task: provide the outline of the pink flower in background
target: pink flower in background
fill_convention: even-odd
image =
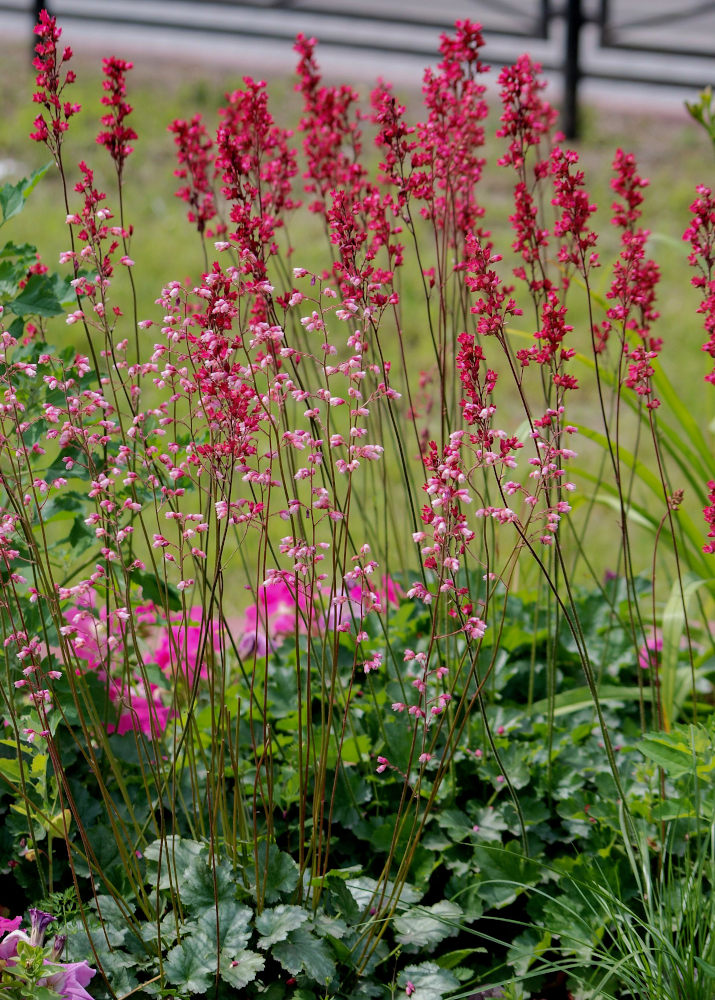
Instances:
[[[364,583],[342,588],[333,596],[331,606],[326,618],[319,621],[318,626],[321,630],[325,628],[341,631],[349,631],[353,621],[358,625],[370,611],[380,611],[387,604],[398,604],[403,590],[390,578],[383,575],[380,587],[368,586]]]
[[[116,726],[110,722],[107,726],[107,731],[111,733],[116,731],[118,735],[123,735],[129,731],[138,729],[145,735],[150,737],[164,732],[170,716],[174,714],[171,708],[163,704],[161,698],[161,690],[156,684],[149,684],[153,700],[149,701],[141,692],[142,689],[132,690],[127,688],[119,689],[111,693],[114,701],[121,701],[129,706],[120,716]]]
[[[255,654],[258,658],[264,656],[269,648],[276,648],[286,636],[294,634],[296,627],[296,608],[298,628],[305,633],[308,604],[305,595],[292,588],[282,579],[267,586],[263,585],[258,588],[256,604],[251,605],[245,612],[242,627],[242,634],[238,647],[240,657],[247,657]]]
[[[202,608],[194,607],[188,611],[186,617],[175,616],[170,623],[162,628],[159,641],[152,660],[170,677],[178,675],[182,676],[189,684],[193,684],[195,674],[198,666],[200,676],[207,677],[206,662],[210,655],[210,647],[217,651],[220,647],[219,627],[217,622],[213,621],[208,625],[203,622]]]
[[[107,611],[103,606],[98,617],[93,611],[94,599],[88,598],[63,614],[72,631],[68,633],[69,642],[76,656],[80,659],[86,661],[89,668],[95,670],[100,667],[108,668],[108,662],[110,658],[111,647],[119,643],[109,643],[110,635],[119,640],[122,634],[121,622],[115,617],[109,616],[109,628],[107,624]]]
[[[24,931],[19,928],[23,918],[19,916],[11,920],[3,918],[0,924],[0,932],[5,935],[0,942],[0,961],[11,961],[16,954],[18,942],[23,941],[29,943],[29,935]]]
[[[18,916],[14,918],[8,918],[0,917],[0,934],[3,934],[17,930],[22,922],[22,916]]]
[[[662,637],[650,637],[647,641],[645,645],[640,648],[638,656],[638,664],[641,669],[647,670],[652,668],[655,672],[658,670],[660,663],[660,658],[658,654],[662,649],[663,645]]]

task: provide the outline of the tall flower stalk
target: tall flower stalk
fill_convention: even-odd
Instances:
[[[368,800],[396,817],[375,855],[364,921],[346,946],[360,973],[377,960],[438,804],[457,800],[456,768],[479,730],[511,801],[523,855],[529,856],[529,825],[495,717],[502,630],[519,579],[536,579],[548,611],[547,764],[559,697],[558,646],[567,643],[583,672],[631,850],[634,829],[576,590],[589,526],[564,532],[589,486],[575,462],[579,430],[605,443],[612,492],[621,526],[613,557],[626,576],[627,609],[610,604],[611,623],[628,620],[641,694],[653,700],[657,725],[668,729],[685,699],[670,688],[678,643],[660,627],[656,556],[646,604],[627,523],[638,503],[638,460],[627,451],[620,408],[626,398],[649,429],[655,460],[656,550],[671,542],[691,674],[688,696],[697,700],[689,595],[676,517],[683,498],[671,481],[658,421],[658,356],[669,347],[655,334],[658,267],[648,256],[648,231],[639,227],[644,181],[632,156],[620,150],[614,162],[614,218],[622,239],[604,304],[592,289],[599,258],[594,209],[577,154],[563,146],[535,64],[525,56],[499,74],[501,166],[513,172],[512,277],[488,230],[488,199],[480,197],[487,107],[482,29],[466,20],[440,42],[440,63],[424,74],[422,119],[413,123],[386,83],[372,93],[370,115],[360,112],[357,91],[323,83],[311,39],[297,38],[302,144],[270,114],[267,84],[249,77],[225,99],[214,138],[199,115],[172,122],[181,198],[199,238],[205,266],[193,280],[167,282],[148,317],[140,319],[123,197],[133,140],[124,59],[104,59],[102,130],[96,138],[115,164],[115,194],[99,191],[92,166],[82,160],[74,184],[67,177],[64,145],[69,121],[79,108],[61,97],[74,78],[55,20],[44,12],[38,29],[35,139],[51,149],[63,184],[70,244],[61,257],[77,300],[65,323],[84,327],[88,353],[46,347],[44,322],[29,352],[16,325],[2,325],[0,588],[7,686],[2,692],[20,758],[15,790],[29,821],[48,832],[48,858],[32,846],[48,891],[53,891],[52,841],[65,840],[73,883],[100,912],[119,911],[133,932],[143,918],[181,942],[184,881],[221,911],[220,878],[229,869],[266,922],[282,892],[314,919],[336,876],[333,865],[348,807],[357,815]],[[713,207],[710,189],[700,188],[688,231],[710,357],[713,350]],[[90,778],[121,868],[106,863],[73,772],[62,763],[68,753]],[[325,233],[324,268],[311,265],[287,235],[301,206],[318,218]],[[186,875],[186,840],[207,845],[212,884],[197,888]],[[571,416],[588,390],[598,396],[602,428],[580,428]],[[51,801],[40,801],[31,753],[52,767]],[[433,371],[413,371],[414,330],[432,346]],[[216,926],[216,978],[235,984],[237,959],[227,967]],[[122,316],[113,288],[128,274],[134,315]],[[369,118],[381,162],[373,177],[362,127]],[[707,479],[707,539],[715,538],[715,485]],[[586,386],[580,346],[590,343],[595,386]],[[124,771],[127,760],[139,769],[141,802]],[[419,290],[417,310],[404,289],[411,266]],[[414,648],[402,640],[406,619],[419,623]],[[58,510],[73,520],[68,539],[60,538]],[[377,721],[368,732],[363,723],[368,702]]]

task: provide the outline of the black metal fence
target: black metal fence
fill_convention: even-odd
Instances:
[[[546,70],[563,74],[563,129],[571,138],[577,134],[579,86],[586,78],[700,89],[715,83],[715,0],[503,0],[396,0],[203,0],[155,0],[150,4],[137,0],[0,0],[0,10],[25,10],[36,19],[41,9],[49,6],[63,22],[75,19],[96,22],[205,33],[218,32],[252,38],[288,38],[298,18],[325,19],[326,28],[320,39],[326,43],[383,52],[418,54],[430,59],[435,55],[438,34],[451,26],[457,16],[479,20],[491,36],[524,48],[530,39],[540,44],[540,60]],[[213,20],[206,16],[210,8],[225,12],[226,17]],[[171,16],[156,13],[164,5]],[[490,62],[508,61],[494,58],[490,51]]]

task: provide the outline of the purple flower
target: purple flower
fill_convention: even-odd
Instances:
[[[67,938],[66,935],[56,935],[53,944],[52,952],[49,960],[52,962],[56,962],[60,957],[65,946]]]
[[[30,943],[34,946],[43,944],[46,928],[56,919],[53,915],[35,908],[30,908],[29,912],[31,920]]]
[[[17,928],[8,932],[0,943],[0,960],[11,961],[15,956],[17,952],[17,946],[19,941],[30,943],[30,938],[24,931]]]
[[[38,985],[53,989],[64,1000],[93,1000],[84,988],[96,973],[85,961],[74,963],[57,963],[66,942],[66,935],[56,935],[49,959],[45,958],[44,963],[47,974],[38,979]],[[31,922],[30,935],[20,929],[21,917],[17,917],[12,920],[0,917],[0,935],[5,935],[0,942],[0,960],[11,966],[16,965],[17,948],[20,941],[27,943],[34,947],[43,946],[46,929],[55,919],[52,915],[32,907],[29,911]]]
[[[51,988],[65,1000],[93,1000],[84,988],[95,974],[95,970],[89,967],[87,961],[76,963],[69,963],[57,966],[48,963],[48,968],[56,968],[54,972],[40,980],[40,984]]]

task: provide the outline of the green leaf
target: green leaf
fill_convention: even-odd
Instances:
[[[698,589],[704,585],[706,581],[689,573],[684,577],[682,592],[678,581],[674,581],[663,613],[662,628],[662,649],[660,657],[661,704],[666,729],[675,722],[684,702],[691,693],[689,671],[685,671],[685,684],[678,684],[678,663],[680,648],[680,641],[685,631],[686,621],[690,616],[692,601]]]
[[[32,1000],[58,1000],[59,994],[53,990],[42,986],[33,985],[31,994]]]
[[[555,716],[570,714],[593,706],[593,698],[588,687],[584,686],[558,694],[553,701]],[[637,702],[641,696],[646,701],[652,700],[652,694],[649,688],[641,689],[635,686],[621,687],[614,685],[602,685],[598,690],[598,698],[603,703],[620,703]],[[548,713],[549,703],[547,698],[533,704],[531,710],[531,715],[544,715]]]
[[[197,857],[193,863],[186,872],[178,887],[182,902],[196,910],[214,906],[218,903],[232,901],[235,895],[235,885],[233,869],[227,860],[223,860],[212,865],[203,857]]]
[[[37,249],[34,245],[29,243],[17,244],[12,241],[8,241],[0,249],[0,262],[4,262],[10,260],[17,260],[22,262],[24,270],[37,260]]]
[[[208,953],[191,938],[187,937],[181,943],[170,950],[164,962],[164,972],[168,980],[191,993],[198,994],[205,993],[210,986],[213,978],[211,973],[216,969],[216,955]]]
[[[219,969],[221,978],[232,986],[238,989],[243,989],[256,978],[257,974],[262,971],[265,965],[265,958],[257,953],[247,950],[240,950],[233,953],[221,954]]]
[[[21,771],[19,759],[0,756],[0,773],[6,782],[19,785],[21,777]]]
[[[470,959],[477,954],[486,954],[488,949],[481,947],[473,947],[455,950],[442,955],[436,960],[441,969],[455,969]]]
[[[480,878],[478,885],[478,895],[490,905],[499,908],[513,901],[519,894],[538,881],[540,873],[539,864],[523,856],[518,841],[511,841],[502,848],[477,845],[474,849],[474,858],[479,868]]]
[[[408,966],[399,974],[398,983],[402,990],[406,989],[408,981],[415,989],[411,994],[413,1000],[438,1000],[459,988],[459,982],[455,975],[449,970],[441,968],[434,962],[426,962],[419,965]]]
[[[501,843],[502,839],[502,833],[508,829],[508,825],[500,811],[496,808],[492,806],[483,806],[476,810],[474,818],[475,822],[470,830],[474,833],[478,840]],[[478,830],[473,828],[478,826]]]
[[[327,984],[335,974],[335,962],[326,941],[315,937],[307,927],[299,927],[288,935],[287,939],[276,944],[272,949],[272,955],[293,976],[303,971],[319,984]]]
[[[326,880],[329,896],[333,911],[343,916],[348,923],[356,923],[360,917],[360,912],[353,898],[345,884],[343,878],[334,876],[329,872]]]
[[[254,913],[249,907],[242,905],[233,899],[223,899],[216,905],[209,906],[201,912],[191,930],[192,936],[201,937],[206,943],[208,948],[214,951],[238,952],[245,947],[251,935],[250,922]],[[218,925],[218,949],[217,946],[217,923]]]
[[[296,887],[299,877],[299,869],[294,860],[286,853],[279,850],[273,843],[269,846],[267,859],[265,843],[258,846],[258,885],[256,879],[255,866],[251,866],[250,873],[252,887],[264,901],[270,903],[277,902],[283,895],[291,892]]]
[[[37,184],[47,172],[52,163],[47,164],[36,170],[27,178],[22,179],[16,184],[6,183],[0,190],[0,207],[2,215],[1,225],[18,214],[22,210],[27,199]]]
[[[54,521],[73,518],[79,510],[83,512],[87,503],[87,498],[76,492],[77,491],[62,491],[61,495],[51,496],[44,504],[41,512],[43,523]]]
[[[33,315],[43,317],[51,317],[63,314],[64,309],[55,292],[54,282],[52,278],[46,274],[31,274],[25,286],[17,297],[7,304],[6,308],[18,316]]]
[[[671,733],[659,732],[648,733],[637,745],[638,750],[665,770],[667,774],[673,778],[677,778],[685,774],[697,773],[703,777],[711,778],[713,759],[713,747],[707,732],[701,727],[691,726],[687,727],[677,727]]]
[[[418,951],[424,948],[431,948],[442,940],[458,933],[460,920],[463,916],[463,911],[460,906],[447,900],[442,900],[429,907],[415,907],[394,918],[393,924],[395,929],[397,941],[404,945],[406,951]]]
[[[695,961],[699,968],[709,977],[715,979],[715,964],[707,962],[706,960],[696,956]]]
[[[66,540],[72,548],[75,556],[82,553],[96,543],[96,536],[89,526],[85,522],[85,518],[80,515],[75,517],[72,527]]]
[[[133,582],[138,583],[142,589],[142,594],[145,599],[152,602],[160,608],[168,608],[175,611],[182,611],[182,604],[180,594],[178,590],[174,585],[165,583],[165,581],[146,571],[133,571],[132,576]]]
[[[258,946],[263,949],[267,949],[276,943],[287,939],[289,933],[302,925],[308,918],[308,914],[302,907],[280,903],[277,907],[265,910],[255,919],[255,926],[261,937],[258,942]]]
[[[149,844],[144,850],[144,858],[153,863],[149,868],[147,879],[148,883],[161,889],[175,888],[182,883],[191,869],[197,862],[197,858],[206,853],[206,846],[196,841],[170,836],[164,841],[156,840]]]
[[[507,952],[507,962],[514,970],[518,976],[523,977],[537,958],[541,956],[551,943],[551,935],[549,931],[529,927],[514,938]]]
[[[371,906],[376,897],[383,894],[387,898],[391,898],[395,884],[389,881],[384,883],[367,876],[361,876],[349,879],[346,884],[357,905],[363,913]],[[399,896],[400,902],[407,906],[416,904],[421,898],[423,894],[409,884],[403,884]]]

